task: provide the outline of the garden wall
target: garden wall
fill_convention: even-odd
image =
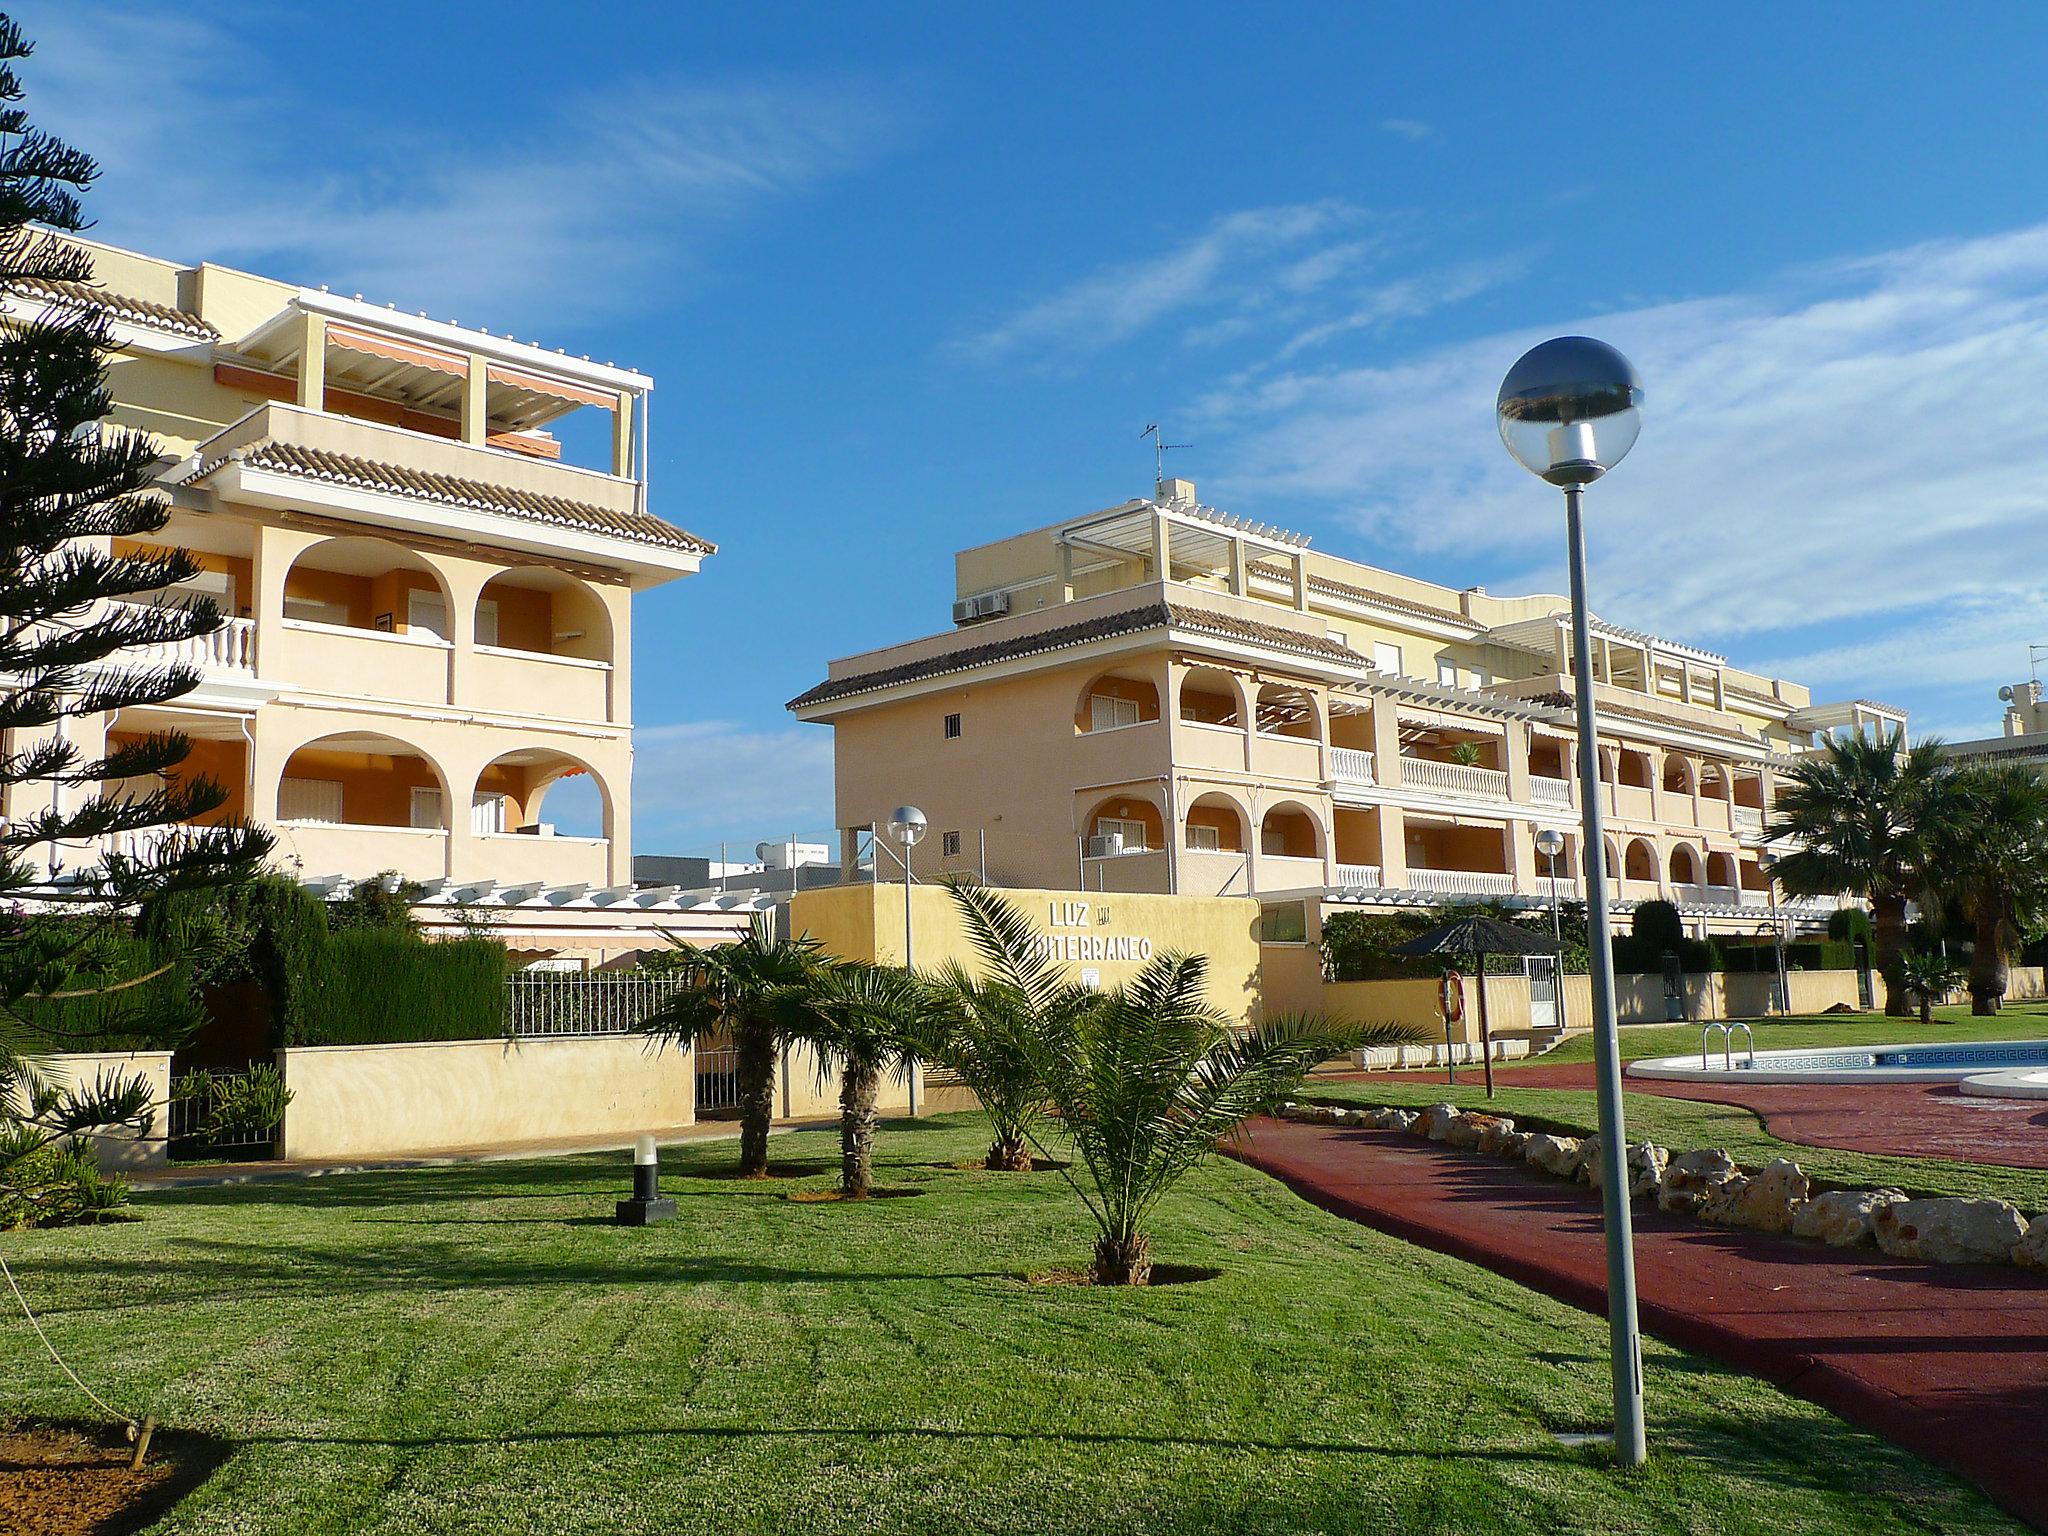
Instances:
[[[695,1068],[692,1051],[631,1035],[287,1048],[276,1055],[293,1098],[286,1112],[280,1156],[290,1159],[384,1157],[453,1150],[668,1132],[694,1124]]]
[[[146,1136],[127,1129],[90,1137],[102,1169],[109,1172],[163,1167],[167,1161],[168,1131],[168,1106],[172,1053],[159,1051],[68,1053],[44,1058],[37,1064],[43,1075],[56,1085],[90,1084],[104,1073],[144,1079],[149,1085],[155,1114]]]

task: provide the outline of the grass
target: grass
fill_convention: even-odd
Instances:
[[[1607,1406],[1605,1324],[1492,1275],[1335,1219],[1233,1161],[1209,1164],[1161,1206],[1155,1231],[1162,1262],[1220,1269],[1220,1278],[1138,1292],[1028,1283],[1018,1277],[1084,1263],[1094,1234],[1058,1174],[996,1175],[952,1168],[986,1146],[986,1124],[967,1115],[885,1132],[879,1182],[921,1198],[809,1205],[783,1197],[832,1184],[829,1134],[779,1139],[777,1157],[811,1166],[800,1180],[733,1181],[729,1144],[671,1153],[665,1182],[683,1217],[644,1231],[609,1224],[627,1170],[617,1157],[474,1166],[144,1196],[133,1223],[3,1238],[54,1337],[90,1381],[117,1400],[230,1441],[226,1463],[154,1530],[188,1536],[262,1533],[1015,1532],[1802,1533],[2017,1531],[1968,1486],[1768,1385],[1652,1343],[1646,1357],[1655,1458],[1629,1474],[1551,1437],[1600,1425]],[[80,1406],[17,1318],[0,1322],[0,1377],[15,1412],[70,1417]]]
[[[2048,1170],[2011,1168],[1947,1159],[1885,1156],[1792,1143],[1769,1134],[1760,1115],[1740,1106],[1696,1101],[1633,1090],[1624,1093],[1624,1117],[1630,1140],[1651,1140],[1677,1151],[1722,1147],[1747,1167],[1790,1157],[1820,1183],[1853,1187],[1899,1187],[1916,1194],[1996,1197],[2011,1201],[2032,1215],[2048,1210]],[[1591,1091],[1516,1086],[1521,1064],[1495,1065],[1496,1097],[1488,1104],[1479,1068],[1461,1068],[1455,1088],[1444,1083],[1442,1069],[1414,1073],[1414,1082],[1314,1083],[1301,1097],[1319,1102],[1414,1107],[1437,1102],[1484,1108],[1538,1125],[1581,1135],[1597,1130],[1597,1108]],[[1758,1050],[1940,1041],[2019,1039],[2048,1036],[2048,1016],[2037,1003],[1990,1018],[1972,1018],[1966,1008],[1937,1010],[1933,1026],[1875,1015],[1825,1016],[1753,1024]],[[1631,1026],[1619,1031],[1623,1059],[1697,1053],[1700,1037],[1697,1025]],[[1574,1035],[1530,1066],[1592,1061],[1592,1037]]]

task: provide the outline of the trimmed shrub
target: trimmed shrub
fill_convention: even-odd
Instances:
[[[1868,912],[1859,907],[1843,907],[1831,914],[1828,923],[1828,937],[1830,941],[1852,945],[1860,942],[1874,949],[1875,941],[1874,925]]]
[[[189,965],[170,960],[178,954],[122,929],[79,919],[75,935],[64,935],[65,954],[55,959],[38,979],[35,993],[16,1002],[15,1010],[62,1051],[159,1050],[173,1048],[205,1022]],[[63,935],[63,925],[53,925],[53,932]]]
[[[503,944],[484,938],[430,943],[409,932],[387,928],[361,928],[331,934],[313,962],[304,1005],[285,1043],[306,1046],[496,1038],[504,1034],[507,957]]]
[[[1616,937],[1613,942],[1614,966],[1620,974],[1661,974],[1666,952],[1676,955],[1681,969],[1689,974],[1725,970],[1726,961],[1716,944],[1686,937],[1683,922],[1676,906],[1661,899],[1641,902],[1632,914],[1630,935]]]

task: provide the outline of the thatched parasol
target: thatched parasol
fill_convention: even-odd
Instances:
[[[1532,930],[1483,915],[1470,915],[1448,921],[1397,947],[1392,952],[1403,956],[1472,955],[1475,959],[1483,1056],[1487,1095],[1493,1097],[1491,1046],[1484,964],[1489,954],[1558,954],[1560,947],[1555,941]],[[1446,1019],[1447,1057],[1454,1055]],[[1449,1063],[1450,1081],[1455,1082],[1455,1062]]]

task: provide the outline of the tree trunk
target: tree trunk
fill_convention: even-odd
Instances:
[[[1149,1284],[1152,1271],[1148,1237],[1143,1232],[1136,1232],[1122,1238],[1104,1235],[1096,1246],[1093,1268],[1093,1283],[1108,1286],[1143,1286]]]
[[[737,1030],[734,1039],[737,1099],[741,1113],[740,1172],[745,1177],[766,1177],[768,1170],[768,1145],[773,1118],[777,1043],[773,1030],[766,1025],[748,1024]]]
[[[864,1199],[872,1193],[873,1155],[878,1118],[876,1103],[880,1073],[875,1065],[849,1063],[843,1068],[841,1092],[842,1192],[847,1198]]]
[[[1916,989],[1916,994],[1918,1001],[1920,1022],[1925,1026],[1931,1026],[1932,992],[1926,989]]]
[[[1028,1145],[1022,1137],[999,1137],[992,1144],[985,1158],[985,1167],[991,1171],[1030,1172],[1034,1166]]]
[[[1873,900],[1874,966],[1885,982],[1886,990],[1885,1012],[1887,1016],[1910,1017],[1911,1005],[1903,974],[1903,964],[1907,935],[1906,902],[1902,896],[1887,896]]]
[[[1994,1015],[2000,1012],[2003,998],[2008,988],[2008,969],[2002,941],[2004,925],[2000,914],[1992,913],[1978,917],[1975,926],[1975,945],[1970,968],[1969,983],[1973,1015]]]

